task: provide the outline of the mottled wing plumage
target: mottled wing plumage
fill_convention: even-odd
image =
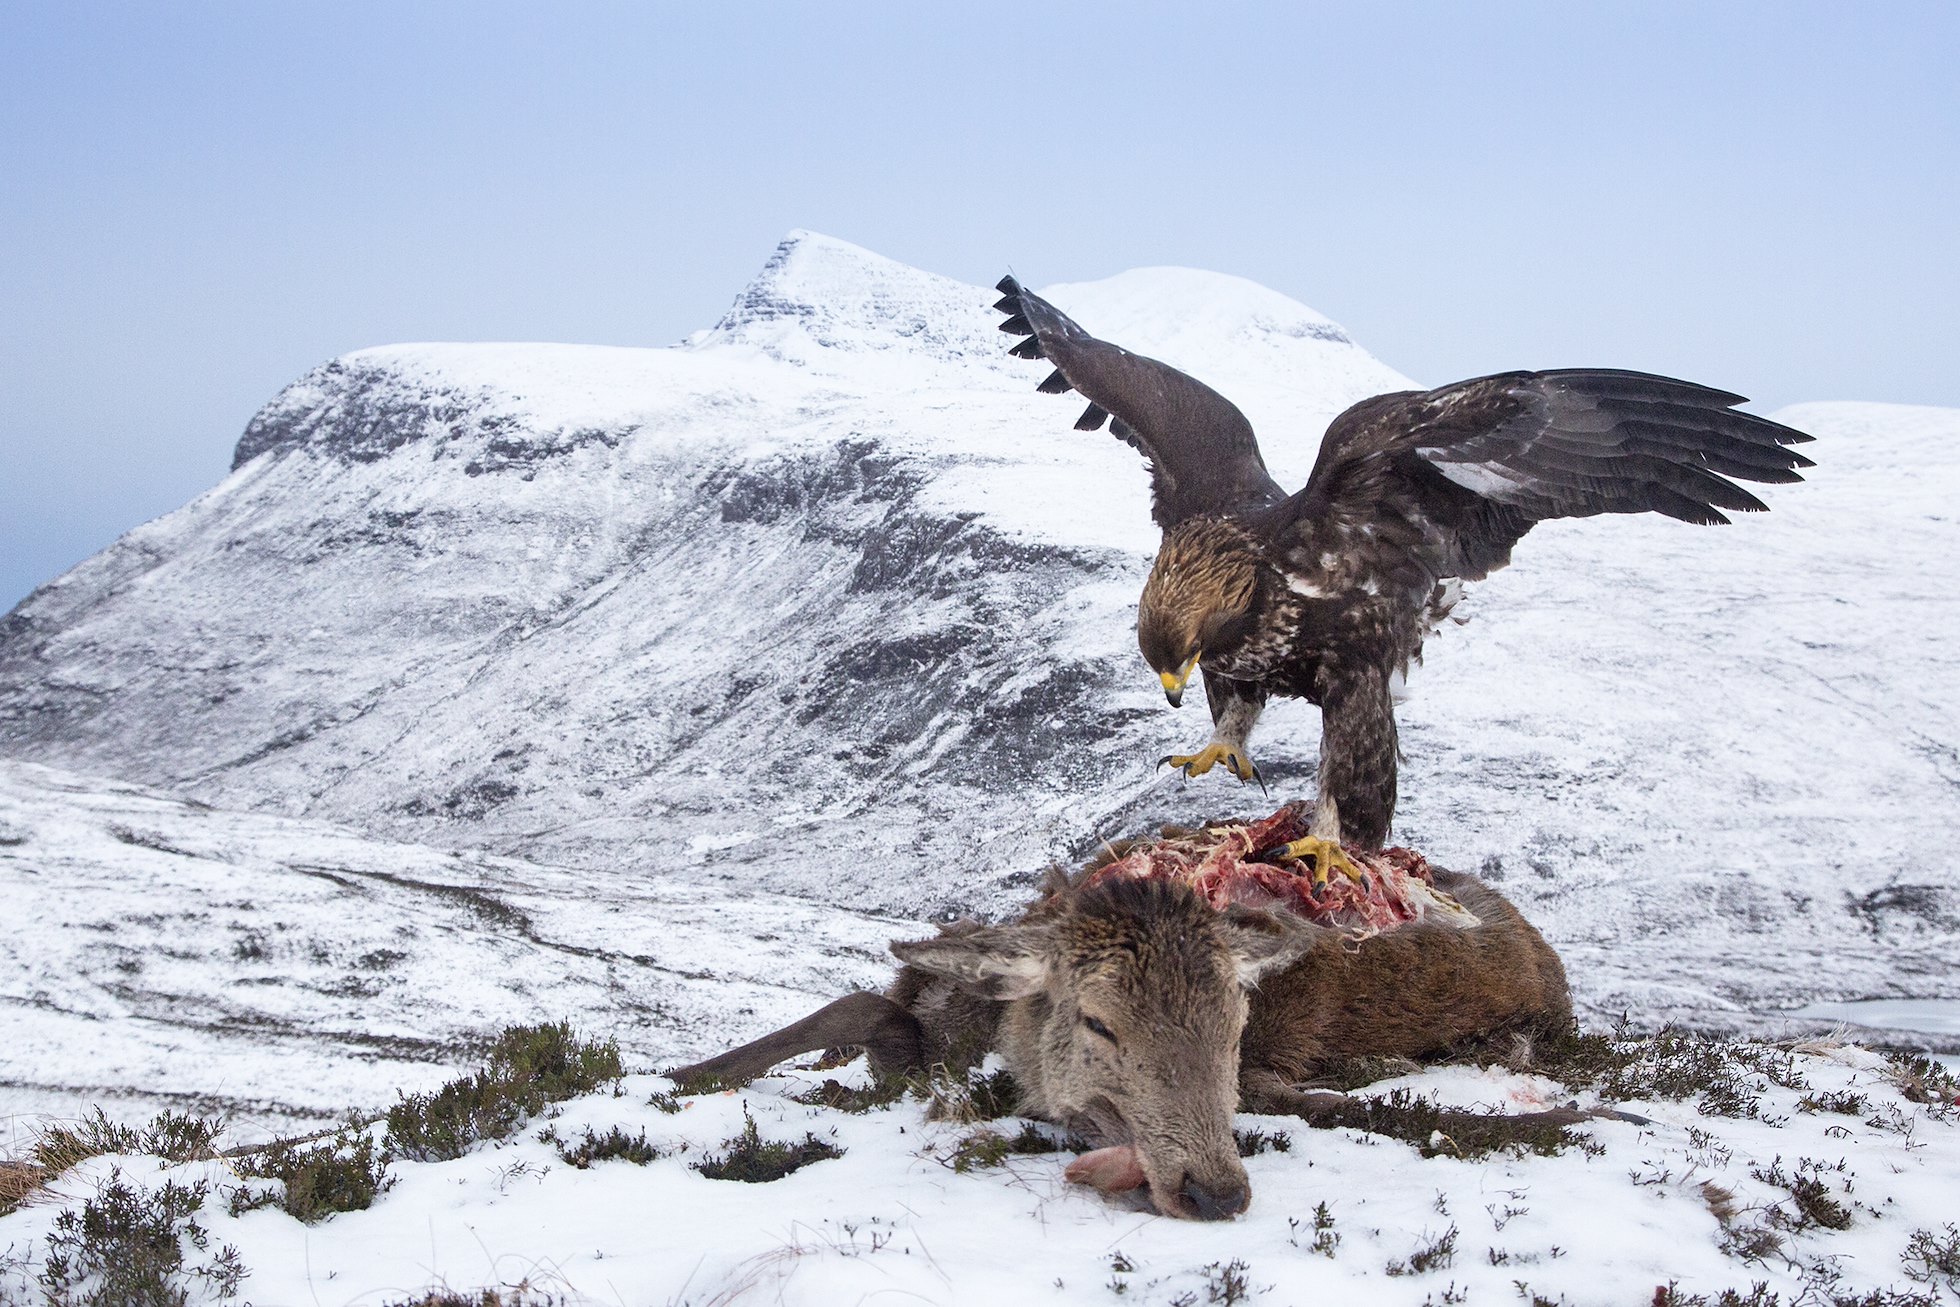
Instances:
[[[1272,531],[1312,523],[1370,524],[1377,535],[1425,537],[1446,555],[1440,571],[1475,578],[1507,560],[1510,546],[1538,520],[1650,511],[1701,524],[1727,523],[1723,511],[1761,511],[1765,505],[1730,478],[1760,482],[1797,482],[1810,461],[1787,447],[1812,437],[1733,407],[1742,397],[1670,378],[1613,369],[1502,373],[1432,390],[1381,395],[1355,404],[1331,424],[1308,485],[1265,521]]]
[[[1008,276],[997,285],[1003,296],[996,307],[1009,315],[999,329],[1028,336],[1009,352],[1021,358],[1050,360],[1056,369],[1037,388],[1046,394],[1078,390],[1090,403],[1075,427],[1095,431],[1108,419],[1113,433],[1146,455],[1153,475],[1153,518],[1166,530],[1196,515],[1240,512],[1279,503],[1285,494],[1267,473],[1251,425],[1233,403],[1184,372],[1093,337],[1064,314]]]
[[[1507,563],[1512,546],[1539,520],[1654,511],[1696,524],[1725,523],[1725,512],[1764,509],[1737,481],[1793,482],[1811,462],[1789,448],[1810,436],[1736,409],[1742,397],[1674,379],[1613,369],[1515,372],[1363,400],[1333,421],[1306,487],[1286,498],[1267,474],[1249,423],[1232,403],[1182,372],[1091,337],[1071,320],[1009,278],[1001,282],[1002,330],[1027,336],[1011,352],[1055,364],[1042,392],[1080,391],[1090,402],[1077,428],[1094,430],[1113,416],[1113,432],[1145,453],[1153,465],[1156,519],[1166,533],[1139,618],[1139,647],[1169,687],[1200,657],[1214,719],[1213,749],[1242,747],[1269,693],[1307,696],[1322,708],[1323,733],[1314,834],[1379,848],[1389,833],[1396,803],[1398,754],[1392,683],[1452,604],[1459,586]],[[1251,576],[1235,589],[1218,578]]]

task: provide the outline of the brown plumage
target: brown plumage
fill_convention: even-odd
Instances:
[[[1377,849],[1386,841],[1395,808],[1397,748],[1391,687],[1467,582],[1507,564],[1512,546],[1539,520],[1654,511],[1696,524],[1727,523],[1723,510],[1762,511],[1765,506],[1735,481],[1794,482],[1811,462],[1787,447],[1812,437],[1734,408],[1742,397],[1662,376],[1602,368],[1507,373],[1362,400],[1333,420],[1306,486],[1289,496],[1268,474],[1250,424],[1230,401],[1183,372],[1097,339],[1009,276],[999,284],[1005,331],[1028,336],[1010,352],[1054,364],[1042,392],[1080,391],[1091,402],[1077,429],[1110,428],[1147,457],[1152,477],[1154,518],[1165,534],[1138,611],[1138,645],[1175,706],[1191,673],[1201,667],[1214,725],[1213,741],[1198,754],[1165,759],[1195,776],[1222,762],[1243,781],[1256,777],[1245,742],[1269,695],[1304,697],[1323,709],[1315,836]]]

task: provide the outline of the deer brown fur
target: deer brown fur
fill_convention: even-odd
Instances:
[[[1250,1199],[1231,1131],[1234,1110],[1286,1113],[1339,1124],[1351,1099],[1302,1089],[1326,1063],[1351,1057],[1429,1057],[1514,1029],[1568,1025],[1570,1005],[1563,968],[1540,934],[1498,893],[1472,877],[1437,871],[1435,881],[1481,920],[1470,928],[1420,922],[1359,941],[1291,914],[1233,907],[1217,912],[1182,884],[1122,880],[1090,888],[1058,878],[1022,919],[999,927],[960,923],[933,939],[892,945],[905,964],[885,995],[853,994],[772,1035],[673,1074],[676,1079],[749,1079],[796,1053],[841,1046],[864,1046],[879,1076],[969,1065],[996,1050],[1020,1086],[1024,1113],[1068,1125],[1098,1147],[1070,1173],[1110,1189],[1148,1185],[1150,1199],[1166,1214],[1212,1219],[1236,1215]],[[1539,1123],[1577,1121],[1577,1111],[1530,1114]]]

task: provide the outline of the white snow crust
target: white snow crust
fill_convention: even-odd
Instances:
[[[1762,1087],[1762,1120],[1700,1115],[1692,1102],[1627,1103],[1652,1124],[1598,1123],[1587,1128],[1599,1152],[1461,1160],[1349,1130],[1308,1131],[1286,1118],[1241,1117],[1239,1127],[1285,1136],[1288,1148],[1247,1158],[1253,1206],[1227,1226],[1165,1220],[1062,1180],[1069,1153],[1010,1157],[1002,1167],[957,1173],[950,1163],[966,1126],[927,1121],[918,1101],[855,1116],[794,1101],[826,1074],[792,1071],[737,1092],[686,1098],[672,1115],[648,1103],[669,1082],[639,1074],[499,1143],[444,1163],[395,1162],[398,1182],[371,1207],[307,1227],[273,1206],[231,1218],[222,1203],[237,1179],[218,1162],[173,1166],[141,1157],[97,1158],[62,1178],[55,1193],[0,1220],[0,1253],[31,1260],[65,1206],[77,1205],[114,1173],[139,1186],[206,1180],[214,1194],[201,1217],[212,1252],[231,1244],[250,1273],[241,1297],[267,1306],[404,1303],[435,1286],[461,1292],[529,1286],[535,1300],[583,1304],[955,1304],[1129,1302],[1158,1305],[1225,1302],[1223,1272],[1243,1276],[1244,1302],[1286,1304],[1558,1303],[1646,1305],[1662,1285],[1702,1296],[1763,1284],[1783,1302],[1863,1301],[1872,1290],[1915,1290],[1951,1302],[1949,1286],[1912,1278],[1914,1233],[1950,1235],[1960,1136],[1955,1109],[1902,1100],[1871,1052],[1827,1044],[1794,1059],[1805,1088]],[[1727,1190],[1737,1230],[1768,1228],[1795,1209],[1789,1190],[1766,1177],[1799,1175],[1808,1160],[1849,1215],[1848,1227],[1784,1232],[1776,1252],[1750,1261],[1722,1252],[1724,1233],[1704,1185]],[[795,1143],[811,1133],[845,1152],[763,1185],[706,1179],[689,1167],[739,1134],[751,1116],[764,1139]],[[1408,1088],[1459,1106],[1542,1108],[1554,1087],[1536,1077],[1458,1067],[1438,1069],[1370,1089]],[[565,1140],[622,1127],[667,1153],[644,1167],[613,1160],[574,1170],[537,1134],[546,1125]],[[1860,1095],[1870,1118],[1805,1107],[1830,1095]],[[1453,1254],[1421,1270],[1411,1256],[1453,1235]],[[1316,1253],[1314,1213],[1324,1203],[1335,1242]]]
[[[219,811],[141,787],[86,778],[31,764],[0,762],[0,1002],[7,1054],[0,1061],[0,1117],[22,1128],[36,1115],[71,1116],[93,1102],[132,1120],[168,1108],[230,1115],[248,1139],[286,1128],[332,1125],[352,1106],[373,1109],[440,1084],[498,1029],[585,1013],[649,1066],[719,1052],[731,1023],[777,1027],[805,1014],[812,996],[882,986],[890,973],[889,940],[931,934],[928,927],[779,895],[628,875],[610,878],[602,899],[580,873],[547,865],[378,840],[323,822]]]

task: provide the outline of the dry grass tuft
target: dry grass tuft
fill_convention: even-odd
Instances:
[[[225,1128],[222,1119],[197,1117],[170,1111],[163,1112],[141,1129],[115,1123],[99,1105],[78,1120],[47,1123],[40,1128],[33,1149],[34,1161],[53,1177],[92,1157],[113,1154],[149,1155],[180,1163],[217,1157],[214,1143]]]
[[[42,1167],[26,1162],[0,1161],[0,1215],[6,1215],[20,1206],[27,1198],[40,1189],[49,1177],[49,1173]]]

